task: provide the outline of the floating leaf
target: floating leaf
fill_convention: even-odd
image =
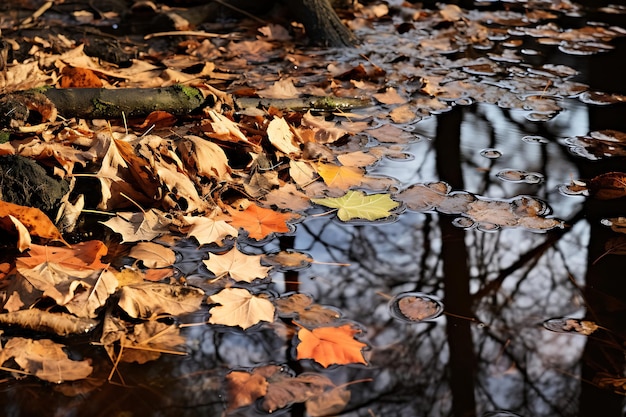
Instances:
[[[278,299],[274,302],[278,311],[279,316],[284,317],[297,318],[299,322],[309,326],[317,326],[334,322],[341,317],[340,312],[332,308],[322,306],[314,303],[311,297],[305,294],[300,293],[297,293]]]
[[[599,327],[595,322],[572,318],[552,318],[543,322],[543,327],[551,331],[563,333],[577,333],[583,335],[589,335],[596,331]]]
[[[391,312],[394,317],[403,321],[412,322],[419,322],[431,320],[443,314],[443,305],[439,299],[427,294],[416,292],[406,292],[397,295],[390,300],[389,307]]]
[[[317,169],[319,174],[328,186],[338,188],[342,190],[347,190],[348,188],[360,185],[363,180],[364,171],[357,167],[349,166],[345,166],[326,163],[318,163]]]
[[[232,217],[230,222],[233,226],[242,228],[247,231],[250,238],[258,240],[264,239],[273,233],[285,233],[291,231],[287,223],[298,217],[295,213],[282,213],[272,210],[260,207],[255,204],[250,204],[245,210],[241,211],[229,207],[228,210]]]
[[[210,271],[217,276],[228,274],[234,281],[240,281],[251,282],[258,278],[261,279],[267,277],[268,271],[272,268],[261,266],[261,255],[250,255],[242,253],[235,246],[229,251],[222,255],[211,254],[208,260],[203,260],[203,262]]]
[[[309,267],[313,261],[313,258],[309,255],[305,253],[288,250],[267,254],[262,257],[264,262],[275,266],[282,270],[296,270]]]
[[[198,310],[205,294],[202,290],[188,286],[183,286],[160,283],[152,283],[146,282],[144,283],[123,286],[119,292],[119,300],[118,305],[132,317],[137,318],[149,318],[156,315],[165,314],[177,315],[191,313]]]
[[[233,410],[240,407],[251,405],[257,398],[264,396],[267,392],[268,383],[265,377],[258,373],[251,373],[243,371],[232,371],[226,375],[228,396],[228,409]]]
[[[212,324],[220,324],[230,326],[239,326],[244,330],[262,321],[272,322],[274,319],[274,314],[275,310],[274,306],[268,299],[251,294],[248,290],[240,288],[227,288],[209,297],[209,302],[220,304],[219,306],[212,307],[210,311],[211,315],[208,321]]]
[[[338,209],[337,215],[340,220],[345,221],[355,219],[374,220],[386,218],[391,215],[391,211],[399,206],[398,202],[391,199],[388,194],[367,194],[361,191],[350,190],[343,197],[333,198],[334,197],[312,199],[313,202],[324,206]]]
[[[92,319],[79,317],[65,313],[52,313],[44,310],[34,309],[28,309],[9,312],[0,314],[0,323],[6,324],[12,326],[16,326],[35,331],[53,333],[62,336],[66,336],[72,334],[84,334],[90,332],[98,325],[98,321]]]
[[[609,172],[592,178],[588,183],[589,192],[591,197],[602,200],[617,199],[626,196],[626,173],[618,172]]]
[[[362,349],[368,345],[353,338],[361,331],[354,329],[351,325],[347,324],[337,327],[320,327],[316,328],[311,331],[305,328],[301,328],[298,332],[298,338],[300,342],[297,347],[297,359],[312,359],[326,368],[332,364],[367,363],[363,356]]]

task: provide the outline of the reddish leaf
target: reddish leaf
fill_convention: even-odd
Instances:
[[[248,232],[249,237],[258,240],[264,239],[272,233],[288,233],[290,229],[287,223],[298,216],[291,213],[282,213],[260,207],[254,204],[250,204],[246,209],[242,211],[231,208],[227,208],[232,217],[230,222],[233,226],[242,228]]]
[[[312,359],[321,364],[322,366],[327,367],[333,364],[366,363],[361,350],[368,345],[353,338],[360,331],[347,324],[339,327],[319,327],[311,331],[305,328],[301,328],[298,333],[298,337],[301,341],[297,347],[297,359]]]

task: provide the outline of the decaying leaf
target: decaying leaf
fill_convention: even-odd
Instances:
[[[208,322],[212,324],[220,324],[230,326],[239,326],[244,330],[262,321],[272,322],[274,319],[274,314],[275,310],[274,306],[268,299],[251,294],[248,290],[240,288],[227,288],[209,297],[208,302],[221,305],[212,307],[210,311],[211,315]]]
[[[256,279],[262,279],[267,277],[268,271],[272,268],[261,266],[261,255],[249,255],[241,252],[234,246],[231,250],[224,254],[220,255],[211,254],[208,260],[202,261],[210,271],[217,276],[228,274],[233,280],[238,281],[252,282]]]
[[[334,197],[312,199],[313,202],[324,206],[338,209],[337,214],[338,218],[343,221],[348,221],[354,219],[360,219],[372,221],[389,217],[393,209],[397,208],[400,204],[392,199],[388,194],[367,194],[361,191],[350,190],[343,197],[333,198]]]
[[[367,363],[363,356],[362,349],[368,345],[353,338],[359,331],[348,324],[336,327],[320,327],[316,328],[311,331],[303,327],[298,331],[298,338],[300,342],[297,347],[297,359],[312,359],[323,366],[327,367],[334,364]]]
[[[180,335],[180,329],[174,324],[167,324],[151,320],[146,322],[133,325],[132,332],[127,332],[122,346],[122,356],[121,360],[125,362],[135,362],[141,364],[158,359],[162,353],[177,354],[185,354],[179,347],[185,343],[186,339]]]
[[[342,316],[336,309],[326,307],[313,303],[313,299],[308,295],[300,293],[296,293],[283,298],[275,299],[275,305],[278,310],[278,314],[282,317],[296,317],[299,323],[309,326],[317,326],[332,323]]]
[[[322,375],[308,372],[300,374],[296,378],[282,372],[276,372],[268,377],[269,384],[262,405],[266,411],[271,412],[284,408],[291,404],[303,402],[307,401],[314,397],[321,395],[327,390],[335,387],[331,380]]]
[[[257,399],[265,395],[267,391],[268,383],[265,377],[258,373],[251,373],[243,371],[232,371],[226,375],[228,395],[228,409],[233,410],[240,407],[251,405]]]
[[[59,344],[47,339],[34,340],[18,337],[12,337],[5,345],[2,351],[0,351],[0,364],[3,364],[12,357],[22,370],[23,370],[45,381],[56,383],[60,383],[66,381],[73,381],[85,378],[91,374],[92,368],[88,360],[83,360],[79,361],[70,359],[64,349],[64,345]]]
[[[98,321],[90,318],[79,317],[65,313],[54,313],[43,310],[35,309],[28,309],[24,310],[19,310],[0,314],[0,323],[40,332],[51,333],[63,336],[74,334],[84,334],[90,332],[98,325]]]
[[[161,283],[146,283],[127,285],[122,287],[119,292],[119,300],[118,305],[132,317],[137,318],[149,318],[153,316],[164,314],[177,315],[192,313],[198,310],[204,298],[204,291],[190,286],[183,286]]]
[[[312,417],[319,417],[337,415],[343,410],[344,410],[351,397],[351,392],[343,386],[341,386],[326,390],[319,394],[312,396],[305,402],[307,413]]]

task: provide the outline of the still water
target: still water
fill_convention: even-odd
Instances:
[[[544,232],[498,223],[498,215],[491,213],[488,221],[438,203],[416,207],[407,202],[405,211],[390,222],[346,224],[325,216],[311,217],[296,225],[294,233],[257,246],[243,246],[251,254],[293,249],[308,254],[316,261],[306,268],[274,273],[271,292],[299,291],[310,295],[317,303],[335,308],[345,320],[357,322],[368,345],[369,366],[353,365],[323,368],[311,363],[294,362],[292,344],[274,335],[287,331],[278,322],[244,332],[207,326],[186,328],[188,357],[163,357],[151,365],[120,365],[123,384],[95,378],[85,383],[43,387],[29,380],[4,383],[0,398],[5,416],[213,416],[225,413],[225,375],[232,369],[246,369],[264,364],[280,364],[296,372],[315,370],[331,378],[336,385],[350,383],[351,399],[341,416],[623,416],[626,291],[623,255],[610,253],[607,245],[620,245],[620,236],[602,223],[603,219],[625,215],[623,201],[597,201],[560,192],[563,184],[622,168],[624,161],[610,156],[592,162],[572,152],[566,140],[600,130],[626,130],[624,104],[600,105],[581,101],[576,94],[563,95],[561,91],[537,91],[529,80],[532,94],[559,95],[542,109],[517,107],[512,98],[479,93],[475,86],[502,84],[508,77],[493,78],[494,74],[474,62],[463,64],[474,77],[468,93],[450,97],[453,107],[416,112],[420,116],[398,124],[412,138],[400,147],[399,156],[383,158],[369,174],[398,179],[397,194],[412,186],[439,183],[451,194],[516,207],[538,203],[543,217],[558,220],[558,226]],[[524,54],[538,64],[568,65],[580,72],[571,79],[606,93],[626,93],[621,66],[623,38],[610,43],[617,48],[590,55],[572,55],[571,48],[544,47]],[[357,30],[365,44],[359,52],[378,62],[408,62],[417,69],[410,32],[394,35],[391,24]],[[416,297],[433,310],[416,320],[398,311],[401,298]],[[194,247],[180,249],[188,265],[188,282],[205,279],[195,265],[202,257]],[[306,415],[298,404],[274,414],[295,416]],[[249,406],[230,415],[267,415]],[[582,320],[601,327],[587,336]],[[490,51],[511,58],[497,49],[499,40],[494,34]],[[568,23],[575,27],[585,20],[580,15]],[[397,66],[386,71],[409,72],[409,68]],[[93,356],[96,349],[85,343],[84,350]],[[188,322],[205,320],[201,312]],[[426,79],[436,73],[423,70]],[[549,106],[558,102],[558,111]]]

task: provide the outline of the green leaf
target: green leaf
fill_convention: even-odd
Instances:
[[[375,220],[385,218],[391,215],[390,211],[400,205],[387,194],[365,194],[364,192],[351,190],[347,192],[344,196],[337,198],[326,198],[312,199],[313,202],[327,207],[338,209],[337,215],[340,220],[345,221],[356,219]]]

